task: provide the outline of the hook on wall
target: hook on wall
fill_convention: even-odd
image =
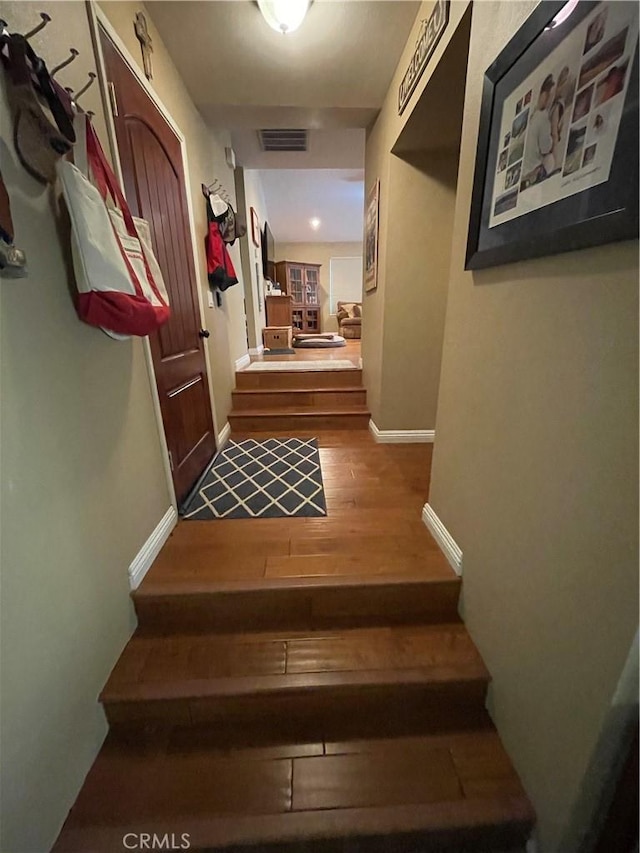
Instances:
[[[77,103],[80,97],[91,87],[95,80],[97,76],[95,72],[90,71],[88,74],[89,78],[88,82],[76,93],[75,98],[75,102]]]
[[[229,204],[231,203],[229,195],[224,187],[218,179],[215,179],[213,183],[205,189],[209,192],[221,196],[223,200]],[[204,191],[204,185],[203,186],[203,193]]]
[[[28,32],[24,36],[27,40],[39,32],[51,21],[51,17],[45,12],[40,12],[41,21],[38,25]]]
[[[50,75],[53,79],[58,72],[72,63],[79,54],[78,50],[72,47],[70,50],[70,55],[68,58],[57,65],[50,71]]]

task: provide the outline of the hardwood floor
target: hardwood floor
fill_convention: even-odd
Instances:
[[[295,431],[300,438],[318,437],[327,508],[327,517],[207,521],[181,521],[143,582],[141,591],[187,581],[257,579],[267,577],[303,577],[344,575],[417,574],[424,578],[455,579],[455,575],[421,520],[421,512],[427,496],[430,473],[431,444],[378,445],[366,431],[309,432]],[[256,439],[289,436],[288,432],[250,433]],[[250,434],[233,433],[232,440],[241,440]]]
[[[55,851],[118,851],[126,832],[189,833],[190,849],[304,853],[471,851],[493,852],[523,848],[533,822],[533,811],[484,707],[490,675],[457,613],[460,582],[420,519],[429,488],[431,445],[377,445],[365,429],[316,432],[319,441],[328,512],[324,518],[181,521],[133,597],[139,624],[100,695],[111,729],[56,844]]]
[[[311,349],[296,349],[294,354],[288,355],[275,355],[271,356],[266,352],[260,355],[251,357],[251,361],[308,361],[331,360],[351,360],[356,367],[361,366],[361,341],[358,339],[347,339],[344,347]]]

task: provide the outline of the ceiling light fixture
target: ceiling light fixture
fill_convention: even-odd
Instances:
[[[266,22],[275,30],[283,34],[291,33],[300,27],[310,6],[310,0],[257,0],[261,12]]]
[[[314,231],[319,229],[321,224],[321,220],[317,217],[313,217],[309,222],[311,227]]]

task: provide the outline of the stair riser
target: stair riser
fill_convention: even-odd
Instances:
[[[240,390],[262,389],[283,390],[312,390],[326,388],[351,388],[362,385],[362,370],[358,369],[353,370],[307,371],[277,372],[249,372],[241,371],[236,373],[236,388]]]
[[[266,393],[262,392],[250,393],[240,393],[236,392],[232,393],[234,411],[249,411],[257,409],[276,409],[284,407],[307,408],[311,409],[344,408],[351,408],[366,405],[366,389],[334,391],[285,391]]]
[[[233,731],[244,740],[251,731],[262,734],[266,731],[285,738],[292,732],[299,738],[301,731],[331,733],[332,738],[343,739],[371,736],[395,736],[477,728],[483,724],[487,682],[484,678],[468,681],[418,685],[412,684],[320,686],[252,694],[134,701],[103,701],[105,712],[110,725],[122,730],[130,726],[200,726],[229,727],[229,739],[233,738]]]
[[[277,430],[344,430],[368,429],[370,413],[319,415],[280,415],[276,414],[258,415],[247,413],[246,415],[230,414],[228,418],[232,431],[245,432],[255,432]]]
[[[305,588],[248,590],[239,592],[219,592],[170,596],[166,595],[134,597],[140,632],[151,634],[230,632],[249,629],[254,631],[331,629],[385,625],[404,625],[457,622],[460,580],[455,579],[425,584],[388,584],[366,587]]]

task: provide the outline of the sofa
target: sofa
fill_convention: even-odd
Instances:
[[[361,339],[361,333],[362,303],[354,302],[346,302],[338,301],[336,315],[339,327],[339,332],[345,339]]]

